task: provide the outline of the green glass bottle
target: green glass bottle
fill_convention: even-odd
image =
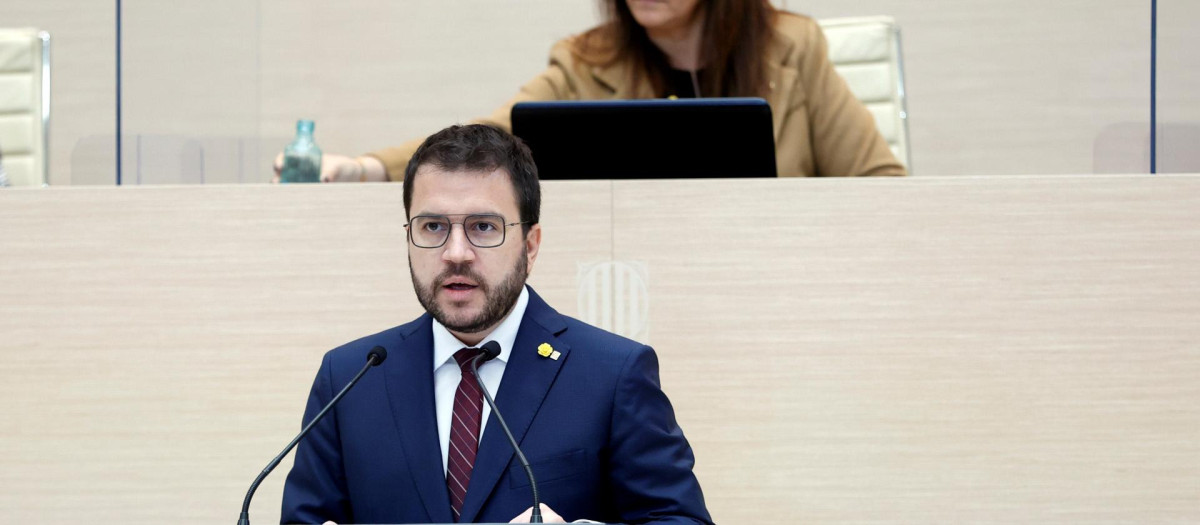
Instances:
[[[283,165],[280,180],[284,183],[298,183],[319,182],[322,153],[314,141],[313,136],[314,124],[313,120],[298,120],[297,125],[297,131],[294,141],[285,148]]]

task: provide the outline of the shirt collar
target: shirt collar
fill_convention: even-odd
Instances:
[[[510,354],[513,346],[529,300],[528,287],[522,287],[522,291],[511,311],[503,321],[491,332],[482,339],[481,343],[493,340],[500,344],[501,351],[495,359],[506,363]],[[444,325],[434,319],[432,323],[433,345],[434,358],[433,362],[435,370],[448,361],[453,362],[453,355],[459,350],[467,346],[450,332]]]

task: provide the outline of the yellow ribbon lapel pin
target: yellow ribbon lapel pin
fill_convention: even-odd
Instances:
[[[554,350],[552,346],[548,343],[542,343],[537,349],[538,354],[543,357],[548,357],[554,360],[560,359],[561,352]]]

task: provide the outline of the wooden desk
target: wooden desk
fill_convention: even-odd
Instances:
[[[562,312],[575,314],[578,263],[611,260],[643,262],[648,270],[650,341],[661,354],[664,384],[698,457],[697,471],[717,522],[744,523],[794,518],[800,522],[1196,522],[1200,514],[1200,176],[1074,177],[940,178],[936,179],[545,182],[544,245],[531,284]],[[248,483],[299,428],[301,410],[321,354],[338,343],[406,321],[419,313],[407,273],[400,185],[72,188],[0,191],[0,420],[0,510],[13,521],[123,523],[233,521]],[[263,485],[251,510],[254,523],[277,522],[282,484],[290,459]]]

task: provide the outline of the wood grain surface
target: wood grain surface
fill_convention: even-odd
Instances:
[[[1200,521],[1200,385],[1200,177],[1054,176],[885,180],[824,180],[545,182],[544,245],[531,282],[560,312],[575,315],[577,265],[604,260],[641,261],[648,270],[650,342],[661,355],[663,384],[698,457],[697,469],[713,516],[719,523],[804,522],[1182,523]],[[299,429],[301,409],[323,351],[419,315],[406,267],[399,185],[69,188],[0,191],[0,397],[0,510],[13,521],[123,523],[233,521],[248,483]],[[287,460],[263,486],[250,510],[255,523],[276,522]]]

